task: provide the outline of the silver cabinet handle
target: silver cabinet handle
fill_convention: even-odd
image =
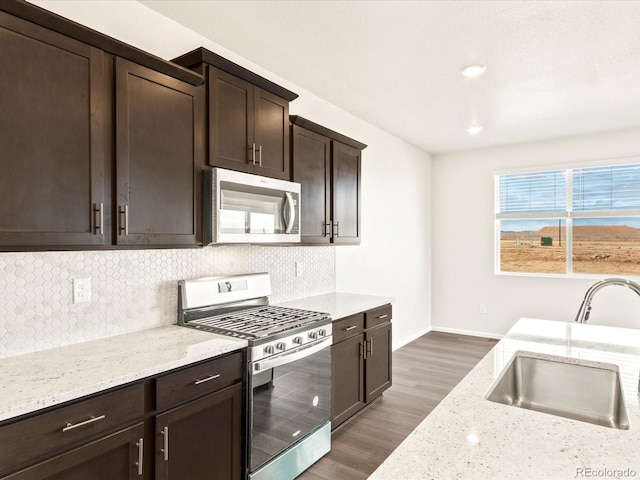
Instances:
[[[258,153],[259,151],[259,166],[262,167],[262,147],[260,144],[259,148]]]
[[[373,350],[373,338],[370,338],[368,341],[369,345],[368,354],[369,356],[373,356],[374,355]]]
[[[325,237],[328,235],[331,228],[331,223],[322,221],[323,229],[323,237]]]
[[[377,316],[378,319],[383,319],[388,317],[388,315],[386,314],[382,315]]]
[[[252,143],[252,145],[250,148],[250,149],[252,152],[252,165],[254,165],[255,167],[256,161],[255,163],[256,153],[256,144],[254,143]]]
[[[363,358],[363,360],[366,360],[367,356],[366,345],[366,341],[362,341],[364,342],[360,342],[359,345],[361,349],[361,355]]]
[[[137,466],[137,470],[138,476],[142,476],[143,474],[143,467],[144,445],[144,439],[140,438],[136,445],[138,448],[138,461],[134,464]]]
[[[357,328],[357,325],[354,325],[344,328],[345,331],[349,331],[354,329]]]
[[[119,229],[120,234],[129,235],[129,211],[128,204],[123,207],[119,207],[120,224]]]
[[[94,204],[94,213],[97,213],[97,220],[95,220],[94,234],[104,234],[104,206],[103,202],[98,204]]]
[[[333,235],[334,237],[338,237],[339,235],[339,221],[336,221],[333,230]]]
[[[199,385],[210,381],[218,378],[222,375],[220,374],[214,374],[216,375],[211,375],[205,378],[201,379],[196,379],[196,382],[195,380],[194,385]]]
[[[165,426],[161,432],[161,433],[163,437],[163,447],[160,451],[164,454],[163,458],[165,462],[169,460],[169,427]]]
[[[87,420],[84,421],[76,424],[68,423],[67,423],[65,427],[62,428],[62,432],[66,432],[74,429],[80,427],[85,426],[98,421],[102,420],[106,418],[106,415],[102,415],[100,416],[96,416],[98,417],[93,416]]]

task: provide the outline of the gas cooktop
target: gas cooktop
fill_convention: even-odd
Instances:
[[[234,312],[189,321],[188,326],[205,329],[212,332],[245,339],[252,340],[263,338],[285,332],[329,318],[327,314],[304,310],[266,305],[258,307],[244,309]]]

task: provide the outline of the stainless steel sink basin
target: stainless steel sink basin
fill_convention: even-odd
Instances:
[[[579,360],[580,364],[574,359],[563,357],[518,351],[489,389],[485,395],[486,399],[495,402],[613,428],[626,430],[630,428],[629,419],[621,384],[618,366],[611,364]]]

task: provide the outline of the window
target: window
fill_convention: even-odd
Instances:
[[[640,164],[619,165],[496,175],[496,258],[496,271],[503,272],[545,273],[558,274],[617,274],[640,275]]]

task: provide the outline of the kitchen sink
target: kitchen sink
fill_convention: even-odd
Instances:
[[[598,362],[587,361],[558,356],[521,351],[517,351],[514,356],[488,390],[484,398],[491,401],[617,429],[626,430],[630,428],[629,419],[621,384],[619,370],[616,365]]]

